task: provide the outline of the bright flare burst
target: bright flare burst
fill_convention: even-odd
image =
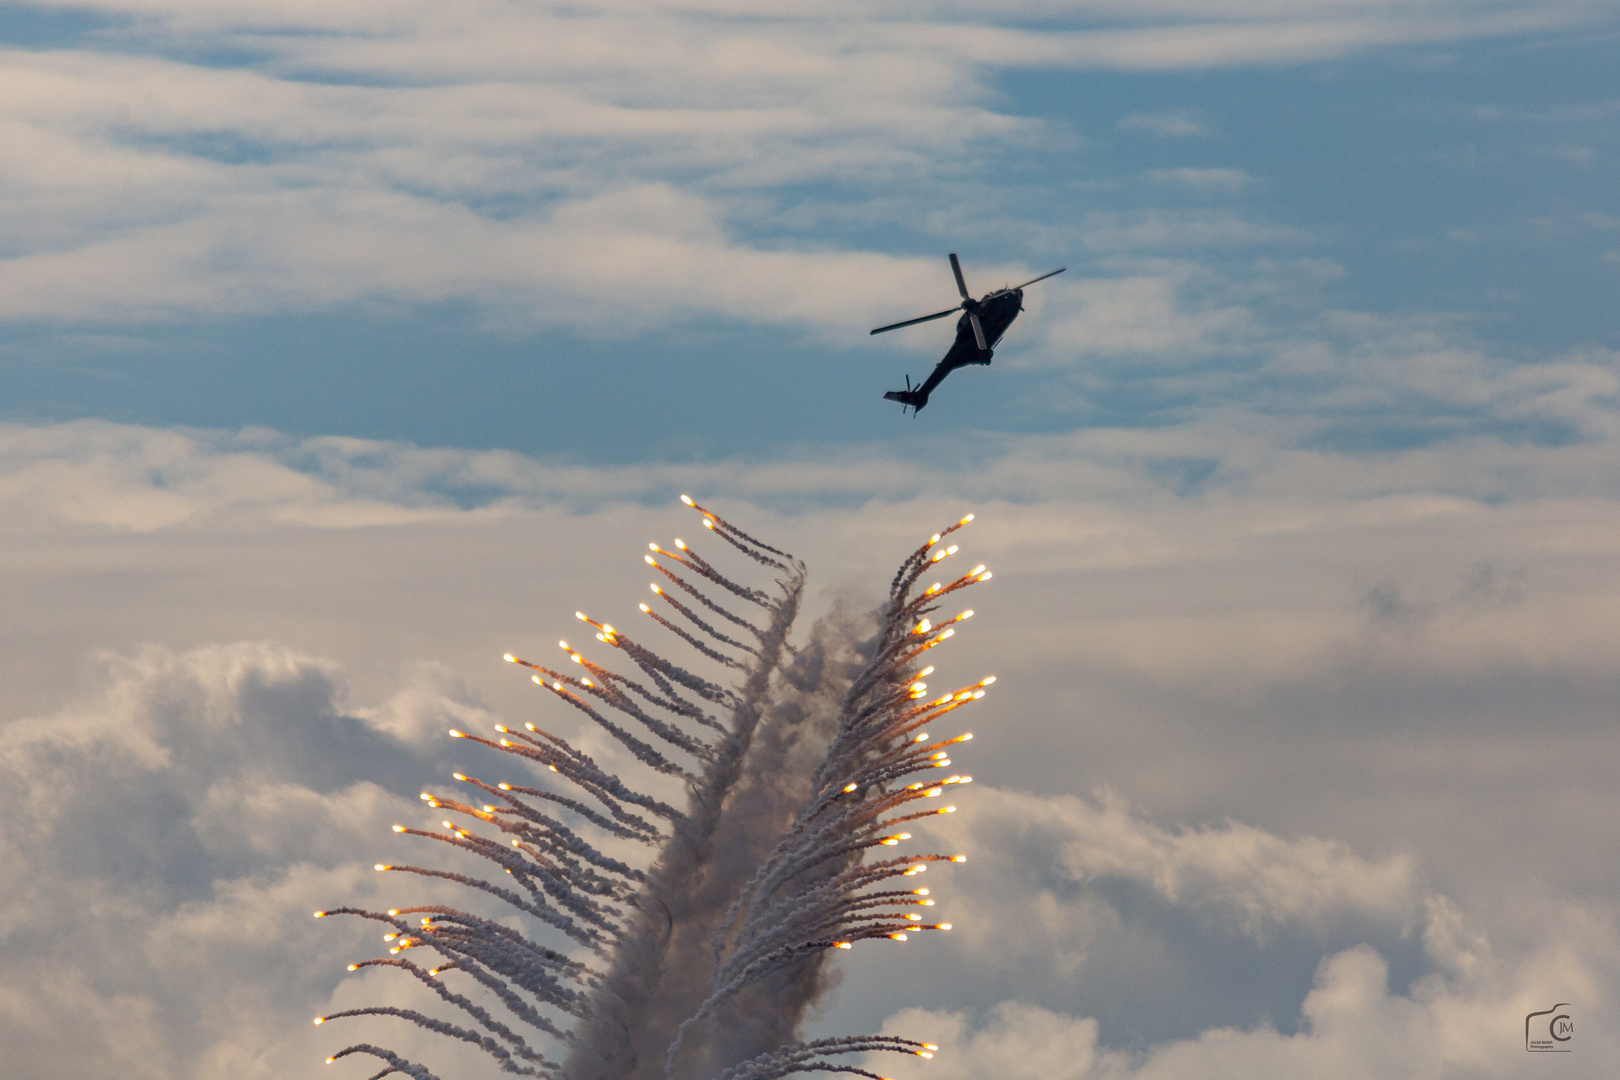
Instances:
[[[562,642],[576,675],[506,654],[505,660],[532,670],[535,684],[584,714],[651,771],[682,782],[689,793],[684,811],[631,786],[561,738],[528,724],[520,731],[497,725],[498,741],[454,730],[449,734],[544,766],[570,786],[560,791],[454,774],[482,794],[471,803],[423,792],[424,802],[471,821],[443,821],[444,833],[396,825],[393,830],[449,845],[498,865],[500,882],[417,866],[377,863],[376,869],[456,882],[548,927],[554,948],[513,929],[515,923],[436,904],[374,912],[336,907],[315,915],[352,915],[389,925],[389,955],[347,966],[400,968],[460,1014],[460,1025],[410,1009],[379,1006],[329,1013],[314,1023],[354,1016],[391,1016],[483,1050],[507,1073],[560,1080],[771,1080],[797,1072],[830,1071],[883,1079],[836,1058],[879,1050],[931,1057],[938,1046],[884,1035],[793,1042],[799,1021],[823,986],[821,966],[828,953],[864,940],[905,940],[915,931],[952,929],[908,909],[935,906],[928,889],[884,888],[937,862],[965,862],[965,855],[893,852],[913,836],[894,827],[957,809],[910,806],[970,777],[906,783],[915,773],[950,766],[949,747],[971,734],[935,740],[923,729],[980,697],[993,677],[925,701],[921,657],[955,633],[930,622],[942,597],[991,577],[984,567],[916,593],[920,576],[959,549],[935,546],[973,519],[969,514],[905,559],[878,614],[879,631],[836,685],[836,730],[812,774],[794,774],[754,745],[756,731],[803,680],[787,637],[800,607],[804,565],[684,497],[711,534],[779,577],[772,592],[733,582],[679,539],[672,551],[652,543],[646,562],[666,580],[651,587],[670,615],[641,603],[640,610],[708,660],[740,673],[730,689],[666,661],[613,627],[577,612],[601,643],[626,655],[646,681],[617,674]],[[376,1045],[359,1042],[327,1060],[367,1054],[386,1063],[372,1080],[397,1072],[422,1080],[438,1080],[427,1068]],[[747,848],[762,807],[788,826],[770,848]],[[657,855],[636,867],[601,849],[652,846]],[[698,578],[743,603],[741,616],[695,587]],[[397,954],[429,948],[436,962],[425,968]],[[458,992],[441,975],[447,973],[486,1004]]]

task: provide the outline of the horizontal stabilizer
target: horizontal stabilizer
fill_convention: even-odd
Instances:
[[[927,404],[928,395],[918,390],[897,390],[887,392],[884,396],[886,400],[896,401],[915,410],[919,410]]]

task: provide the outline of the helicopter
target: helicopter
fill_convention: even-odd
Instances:
[[[965,313],[958,319],[955,342],[925,381],[914,388],[906,375],[906,389],[884,393],[884,399],[896,401],[912,409],[914,415],[927,405],[931,391],[952,371],[961,366],[991,363],[994,347],[1022,309],[1022,290],[1030,285],[1065,271],[1066,267],[1055,270],[1017,286],[994,291],[976,300],[968,291],[957,255],[951,252],[949,259],[962,301],[960,305],[940,312],[876,328],[869,332],[874,335],[942,318],[960,310]]]

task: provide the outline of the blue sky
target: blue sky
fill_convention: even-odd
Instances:
[[[315,906],[398,902],[369,872],[426,783],[468,762],[442,731],[547,715],[498,657],[549,649],[581,608],[629,624],[647,541],[691,533],[684,490],[810,564],[810,616],[873,605],[899,558],[942,524],[976,512],[962,553],[996,570],[949,671],[1000,676],[972,742],[973,795],[941,841],[972,856],[938,892],[958,926],[947,942],[852,954],[816,1032],[925,1031],[948,1050],[899,1080],[1120,1080],[1257,1075],[1433,1080],[1522,1077],[1524,1014],[1575,1001],[1581,1045],[1543,1071],[1576,1077],[1620,1060],[1620,884],[1614,671],[1620,670],[1620,11],[1612,4],[1345,0],[828,2],[807,16],[754,0],[591,0],[567,5],[413,0],[107,0],[0,7],[0,683],[0,788],[19,794],[1,823],[0,1042],[27,1077],[323,1077],[330,1042],[309,1016],[389,993],[338,963],[371,944],[307,918]],[[944,353],[947,321],[873,339],[867,329],[951,303],[950,251],[978,292],[1068,266],[1035,288],[990,368],[957,371],[915,420],[881,397]]]

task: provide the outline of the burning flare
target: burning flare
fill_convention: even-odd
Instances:
[[[647,561],[673,588],[734,630],[724,633],[656,581],[651,590],[672,615],[642,603],[640,610],[706,659],[738,674],[736,686],[722,686],[657,655],[614,627],[577,612],[602,644],[625,655],[640,675],[620,675],[562,642],[570,673],[507,654],[505,660],[532,670],[534,684],[583,714],[650,770],[686,786],[684,809],[631,786],[563,739],[528,723],[522,731],[497,725],[498,740],[454,730],[449,734],[534,763],[565,783],[561,790],[454,775],[476,791],[470,801],[424,791],[423,801],[467,821],[443,820],[442,830],[394,828],[486,859],[502,871],[495,881],[424,866],[378,863],[375,870],[453,881],[549,928],[550,946],[514,928],[518,922],[434,904],[373,912],[338,906],[315,915],[352,915],[388,926],[389,955],[348,966],[399,968],[457,1012],[460,1024],[388,1005],[345,1010],[317,1017],[392,1016],[480,1049],[506,1073],[559,1080],[769,1080],[801,1071],[842,1072],[884,1080],[840,1057],[879,1050],[931,1057],[937,1046],[885,1035],[793,1042],[799,1020],[823,986],[821,966],[829,953],[880,938],[904,942],[916,931],[952,929],[916,912],[934,906],[928,890],[896,886],[938,862],[964,862],[966,856],[906,851],[906,824],[957,809],[927,802],[971,777],[926,775],[950,765],[949,748],[971,734],[935,739],[924,729],[983,696],[994,677],[925,700],[923,654],[945,641],[972,611],[932,624],[942,597],[990,578],[984,567],[917,592],[919,578],[958,548],[935,546],[972,520],[971,514],[912,552],[895,575],[873,639],[850,647],[860,659],[821,681],[835,692],[820,765],[794,774],[754,736],[806,676],[787,638],[804,593],[805,567],[683,496],[711,534],[778,577],[773,591],[734,582],[680,539],[672,551],[653,543]],[[367,1054],[386,1065],[372,1080],[397,1072],[422,1080],[439,1080],[423,1066],[370,1043],[357,1043],[327,1060]],[[692,577],[716,586],[751,614],[738,614],[696,589]],[[656,849],[641,866],[622,860],[626,845]],[[787,823],[775,840],[757,838],[760,819]],[[431,967],[399,955],[431,949]]]

